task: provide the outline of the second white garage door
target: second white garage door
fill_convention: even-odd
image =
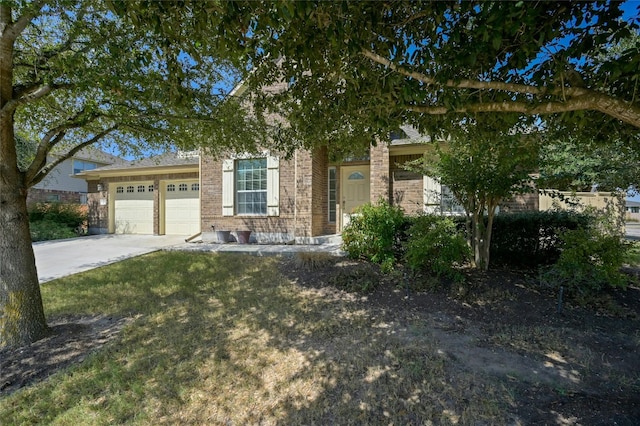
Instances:
[[[115,192],[114,211],[115,209],[115,233],[136,234],[153,234],[153,182],[126,182],[128,183],[117,184]]]
[[[181,235],[190,236],[200,232],[200,211],[199,180],[184,180],[182,181],[169,181],[164,183],[165,205],[164,214],[165,234],[172,235]]]

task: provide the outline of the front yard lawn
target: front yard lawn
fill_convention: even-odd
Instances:
[[[533,284],[535,280],[521,273],[502,271],[473,275],[464,287],[425,293],[409,292],[393,278],[381,274],[371,265],[336,258],[315,262],[225,254],[162,252],[137,258],[45,284],[42,288],[45,307],[54,335],[25,349],[0,351],[0,419],[2,424],[98,425],[103,424],[457,424],[640,424],[640,291],[637,287],[612,295],[606,310],[565,305],[563,312],[557,314],[555,298]],[[347,281],[383,282],[371,293],[348,293],[339,288],[353,288]]]

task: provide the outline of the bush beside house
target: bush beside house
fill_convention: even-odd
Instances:
[[[29,214],[30,228],[32,241],[39,241],[70,238],[75,237],[84,232],[86,228],[87,216],[87,205],[55,203],[39,203],[31,206],[29,210]]]

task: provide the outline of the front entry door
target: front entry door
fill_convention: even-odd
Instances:
[[[341,193],[341,229],[345,227],[349,222],[351,216],[354,212],[356,208],[370,201],[370,169],[369,165],[362,165],[360,166],[347,166],[341,167],[341,177],[340,181]]]

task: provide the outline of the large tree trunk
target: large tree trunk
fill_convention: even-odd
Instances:
[[[30,237],[28,217],[26,202],[26,188],[18,183],[12,182],[10,177],[4,172],[6,168],[3,164],[0,179],[0,342],[0,346],[17,346],[30,343],[43,337],[47,334],[48,330],[45,319],[35,263],[35,259]]]
[[[29,223],[26,202],[27,188],[22,174],[17,167],[12,117],[8,118],[0,114],[0,346],[16,346],[30,343],[45,336],[48,330],[45,320],[29,227]]]
[[[488,270],[490,259],[490,253],[492,233],[492,229],[496,206],[489,206],[488,211],[487,222],[486,226],[484,230],[484,234],[482,244],[482,258],[481,262],[483,271],[487,271]]]
[[[46,335],[48,330],[45,320],[30,234],[26,201],[27,189],[23,173],[18,170],[14,132],[14,110],[6,107],[12,98],[13,70],[13,40],[7,36],[7,26],[11,21],[11,9],[4,3],[0,8],[0,237],[0,346],[16,346],[32,342]]]

